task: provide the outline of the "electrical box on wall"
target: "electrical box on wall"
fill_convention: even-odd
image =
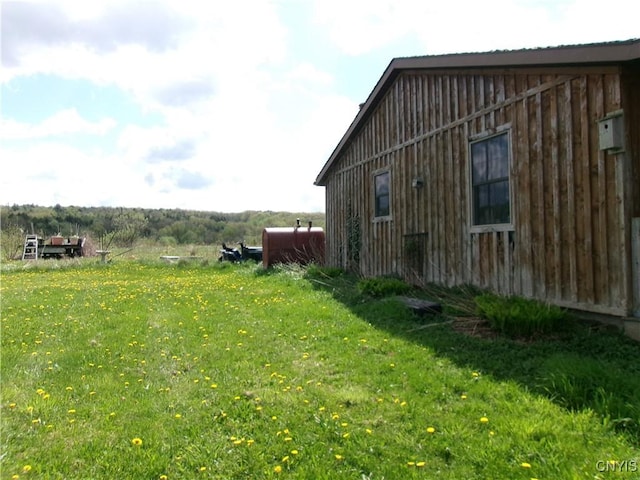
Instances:
[[[624,126],[622,112],[614,113],[598,121],[599,137],[599,146],[600,150],[612,151],[613,153],[622,151],[624,147]]]

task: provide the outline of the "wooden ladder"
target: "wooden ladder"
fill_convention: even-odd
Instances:
[[[25,238],[23,253],[22,258],[24,260],[37,260],[39,255],[38,248],[38,235],[27,235]]]

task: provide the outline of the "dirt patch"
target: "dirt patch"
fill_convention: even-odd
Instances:
[[[488,339],[496,339],[499,335],[489,324],[488,320],[478,317],[456,317],[452,324],[452,328],[456,331],[463,334],[474,337]]]
[[[495,330],[491,326],[488,320],[478,317],[472,316],[470,317],[455,317],[451,323],[453,330],[462,334],[472,337],[493,340],[499,338],[508,338],[516,343],[529,344],[539,341],[561,341],[567,338],[571,334],[571,330],[561,332],[539,333],[528,337],[516,336],[506,336]],[[593,327],[598,329],[598,326]]]

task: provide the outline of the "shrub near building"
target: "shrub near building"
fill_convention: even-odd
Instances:
[[[475,297],[475,302],[477,306],[477,314],[488,320],[493,328],[506,335],[518,337],[526,337],[538,334],[550,333],[566,327],[569,320],[568,312],[560,307],[530,299],[514,296],[500,296],[489,292]]]

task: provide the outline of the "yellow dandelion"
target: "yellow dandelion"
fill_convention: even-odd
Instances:
[[[137,446],[137,447],[142,446],[143,442],[141,438],[136,437],[131,440],[132,445]]]
[[[168,480],[168,476],[163,474],[164,475],[160,475],[159,480]]]
[[[293,455],[298,455],[299,451],[295,449],[293,451],[292,449],[290,453]]]
[[[433,427],[429,427],[426,429],[427,433],[433,434],[434,432],[435,434],[435,428]]]
[[[427,464],[426,463],[425,461],[418,461],[420,462],[416,462],[416,467],[422,468],[423,467]]]
[[[204,472],[208,469],[207,468],[206,466],[202,466],[199,468],[199,472]]]
[[[412,467],[416,465],[417,464],[413,461],[408,461],[407,464],[409,467]]]
[[[280,465],[276,465],[273,470],[275,473],[279,473],[278,474],[282,472],[282,467]]]
[[[178,419],[182,418],[182,415],[180,413],[176,413],[175,416],[176,419]]]
[[[335,454],[335,459],[339,461],[344,459],[344,457],[343,456],[339,454]]]
[[[524,462],[520,464],[521,467],[526,469],[530,469],[531,468],[531,464],[527,463],[528,462]]]
[[[31,471],[32,470],[32,466],[27,464],[28,465],[24,465],[22,471],[24,472],[22,473],[27,473]]]
[[[485,416],[484,416],[480,418],[480,422],[483,423],[488,423],[489,421],[489,419]]]
[[[467,395],[465,394],[461,394],[460,398],[463,400],[467,399]]]

